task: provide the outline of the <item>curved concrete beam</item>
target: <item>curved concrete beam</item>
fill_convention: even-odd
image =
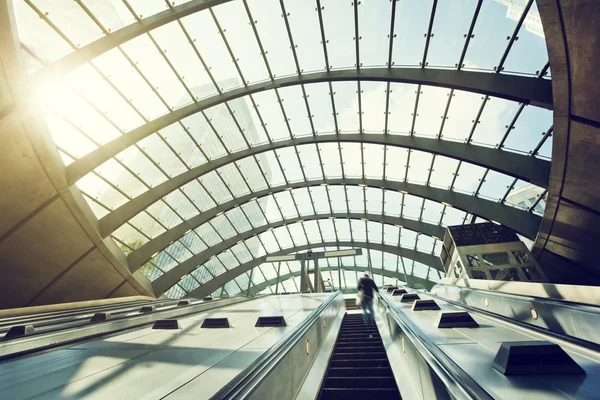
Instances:
[[[134,144],[159,130],[194,114],[216,105],[238,98],[262,91],[284,87],[321,82],[354,81],[375,81],[408,83],[443,87],[479,93],[551,109],[552,105],[551,82],[547,80],[510,75],[450,70],[407,68],[370,68],[361,70],[354,69],[312,73],[276,79],[271,82],[253,84],[210,97],[175,110],[145,124],[115,139],[75,161],[67,167],[67,180],[72,185],[95,168]]]
[[[333,214],[327,213],[308,216],[298,217],[282,220],[264,225],[241,233],[206,249],[176,266],[159,277],[153,283],[153,287],[158,296],[166,291],[180,280],[185,275],[190,273],[213,257],[234,246],[241,240],[246,240],[254,236],[262,233],[268,230],[277,228],[303,220],[311,220],[324,219],[334,216],[345,219],[360,219],[364,218],[381,223],[397,224],[401,225],[399,222],[407,220],[395,217],[359,213],[355,214],[349,213],[345,213]],[[443,271],[443,268],[438,258],[429,254],[407,249],[398,249],[404,252],[406,257]],[[433,232],[439,233],[444,231],[442,227],[421,223],[421,226],[428,225],[427,229]],[[414,224],[416,228],[418,224]],[[437,236],[441,238],[443,235]]]
[[[348,271],[366,272],[393,278],[406,282],[406,278],[404,274],[400,272],[392,271],[383,269],[353,266],[345,266],[341,269]],[[300,275],[302,271],[295,271],[295,272],[282,275],[278,278],[277,277],[260,283],[250,287],[249,295],[253,296],[259,293],[263,290],[280,282],[284,282],[289,279]],[[428,290],[435,285],[435,282],[411,275],[410,280],[419,284]],[[325,267],[320,267],[321,272],[332,271],[338,272],[339,267],[324,266]]]
[[[232,0],[192,0],[164,11],[143,19],[140,21],[124,27],[80,48],[58,60],[53,62],[44,68],[31,75],[33,85],[39,84],[43,81],[49,79],[55,79],[66,74],[106,52],[124,43],[150,31],[173,21],[180,19],[197,12],[231,1]]]
[[[224,156],[189,170],[158,185],[124,204],[101,219],[101,234],[108,235],[139,213],[157,201],[191,181],[233,162],[265,152],[296,145],[336,142],[366,143],[400,147],[429,152],[449,157],[494,170],[547,188],[550,169],[550,162],[532,157],[495,149],[461,143],[418,137],[376,134],[351,134],[337,135],[333,134],[287,140],[261,145]]]
[[[172,242],[180,237],[193,225],[199,224],[203,221],[211,219],[217,214],[228,210],[249,201],[255,197],[260,197],[290,188],[298,188],[316,186],[323,184],[336,185],[362,185],[370,187],[399,191],[404,191],[412,195],[438,202],[450,203],[454,207],[489,220],[493,220],[502,224],[531,239],[535,238],[541,217],[531,213],[493,201],[456,192],[435,188],[428,186],[385,180],[350,178],[339,178],[326,180],[319,179],[293,183],[278,186],[248,194],[229,201],[185,222],[168,231]],[[108,235],[123,223],[118,218],[118,214],[109,214],[100,220],[100,227],[103,235]]]
[[[240,275],[265,262],[265,257],[255,259],[231,269],[216,277],[206,282],[202,285],[190,292],[187,296],[201,298],[212,293],[220,288],[228,282],[234,279]],[[299,246],[268,254],[268,256],[277,256],[319,247],[349,246],[372,249],[399,255],[397,247],[363,242],[335,242],[325,242]]]
[[[155,254],[161,251],[190,231],[207,222],[222,211],[232,209],[239,201],[235,199],[229,202],[206,211],[172,228],[151,240],[128,255],[128,261],[129,268],[133,273],[137,270]],[[445,230],[440,226],[410,219],[391,216],[373,214],[357,213],[321,213],[317,215],[303,216],[287,220],[289,224],[301,220],[307,220],[334,217],[335,218],[347,218],[358,219],[363,218],[378,222],[399,225],[407,229],[422,233],[429,236],[433,236],[439,238],[443,238]],[[261,196],[256,192],[252,193],[248,196],[263,197],[270,193],[274,193],[272,188],[267,194],[267,190],[262,191]],[[285,190],[283,188],[277,192]]]

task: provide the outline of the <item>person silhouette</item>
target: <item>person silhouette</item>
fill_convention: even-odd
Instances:
[[[377,286],[373,280],[369,276],[366,272],[363,277],[359,280],[357,288],[358,291],[363,291],[361,306],[363,311],[363,322],[366,324],[371,324],[375,322],[375,315],[373,307],[373,301],[374,293],[379,291]]]

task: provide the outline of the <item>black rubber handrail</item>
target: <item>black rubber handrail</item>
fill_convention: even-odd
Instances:
[[[397,308],[394,304],[382,295],[378,293],[379,299],[397,324],[401,327],[403,332],[406,337],[414,346],[427,363],[435,372],[440,379],[457,399],[475,399],[492,400],[493,398],[448,356],[401,310]]]
[[[209,399],[212,400],[227,400],[234,399],[239,400],[244,399],[251,395],[256,389],[278,365],[289,351],[293,348],[304,335],[317,321],[322,312],[331,306],[338,297],[341,296],[341,292],[337,291],[317,308],[293,330],[289,332],[284,336],[268,350],[258,358],[218,392]]]

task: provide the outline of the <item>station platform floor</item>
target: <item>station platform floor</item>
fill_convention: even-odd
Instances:
[[[269,296],[211,310],[180,319],[181,330],[153,330],[150,326],[77,344],[0,363],[0,399],[170,399],[208,398],[236,376],[305,318],[332,294],[324,294]],[[283,315],[288,327],[255,327],[258,316],[272,316]],[[232,327],[227,329],[214,329],[200,328],[206,317],[215,318],[227,317]]]

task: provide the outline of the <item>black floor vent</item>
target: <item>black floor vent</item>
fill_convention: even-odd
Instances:
[[[229,323],[228,318],[206,318],[203,322],[201,327],[204,328],[229,328],[231,327]]]
[[[564,373],[585,374],[585,371],[558,345],[548,341],[522,341],[520,342],[503,342],[500,347],[493,362],[493,367],[505,375],[532,374],[560,374]]]
[[[105,313],[107,312],[103,313],[98,313],[94,314],[92,318],[91,317],[90,322],[103,322],[112,319],[112,317],[111,313]]]
[[[440,312],[438,317],[437,324],[436,324],[438,328],[457,328],[461,327],[470,328],[475,328],[479,327],[478,323],[476,322],[468,312],[462,311],[450,311],[448,312]]]
[[[152,305],[153,306],[145,306],[141,307],[140,311],[138,312],[143,313],[150,313],[156,311],[156,307]]]
[[[391,287],[387,288],[387,293],[393,293],[394,291],[395,290],[399,288],[396,286]]]
[[[400,289],[394,289],[392,293],[392,296],[400,296],[400,295],[408,293],[406,289],[398,288]]]
[[[400,299],[401,302],[407,302],[411,301],[420,300],[420,297],[415,293],[405,293],[407,294],[403,294]]]
[[[255,327],[282,327],[287,326],[286,322],[283,316],[263,316],[258,318]]]
[[[11,327],[4,337],[8,339],[13,338],[20,337],[32,334],[36,331],[33,325],[17,325],[19,326],[15,326]]]
[[[163,319],[159,320],[156,320],[152,328],[152,329],[171,330],[181,329],[181,327],[177,319]]]
[[[213,299],[213,297],[211,296],[205,296],[203,299],[203,301],[212,301]]]
[[[178,302],[178,306],[186,306],[191,304],[191,301],[189,300],[181,300]]]
[[[427,300],[416,300],[413,304],[412,310],[414,311],[431,310],[440,310],[439,306],[435,301],[430,299],[425,299]]]

